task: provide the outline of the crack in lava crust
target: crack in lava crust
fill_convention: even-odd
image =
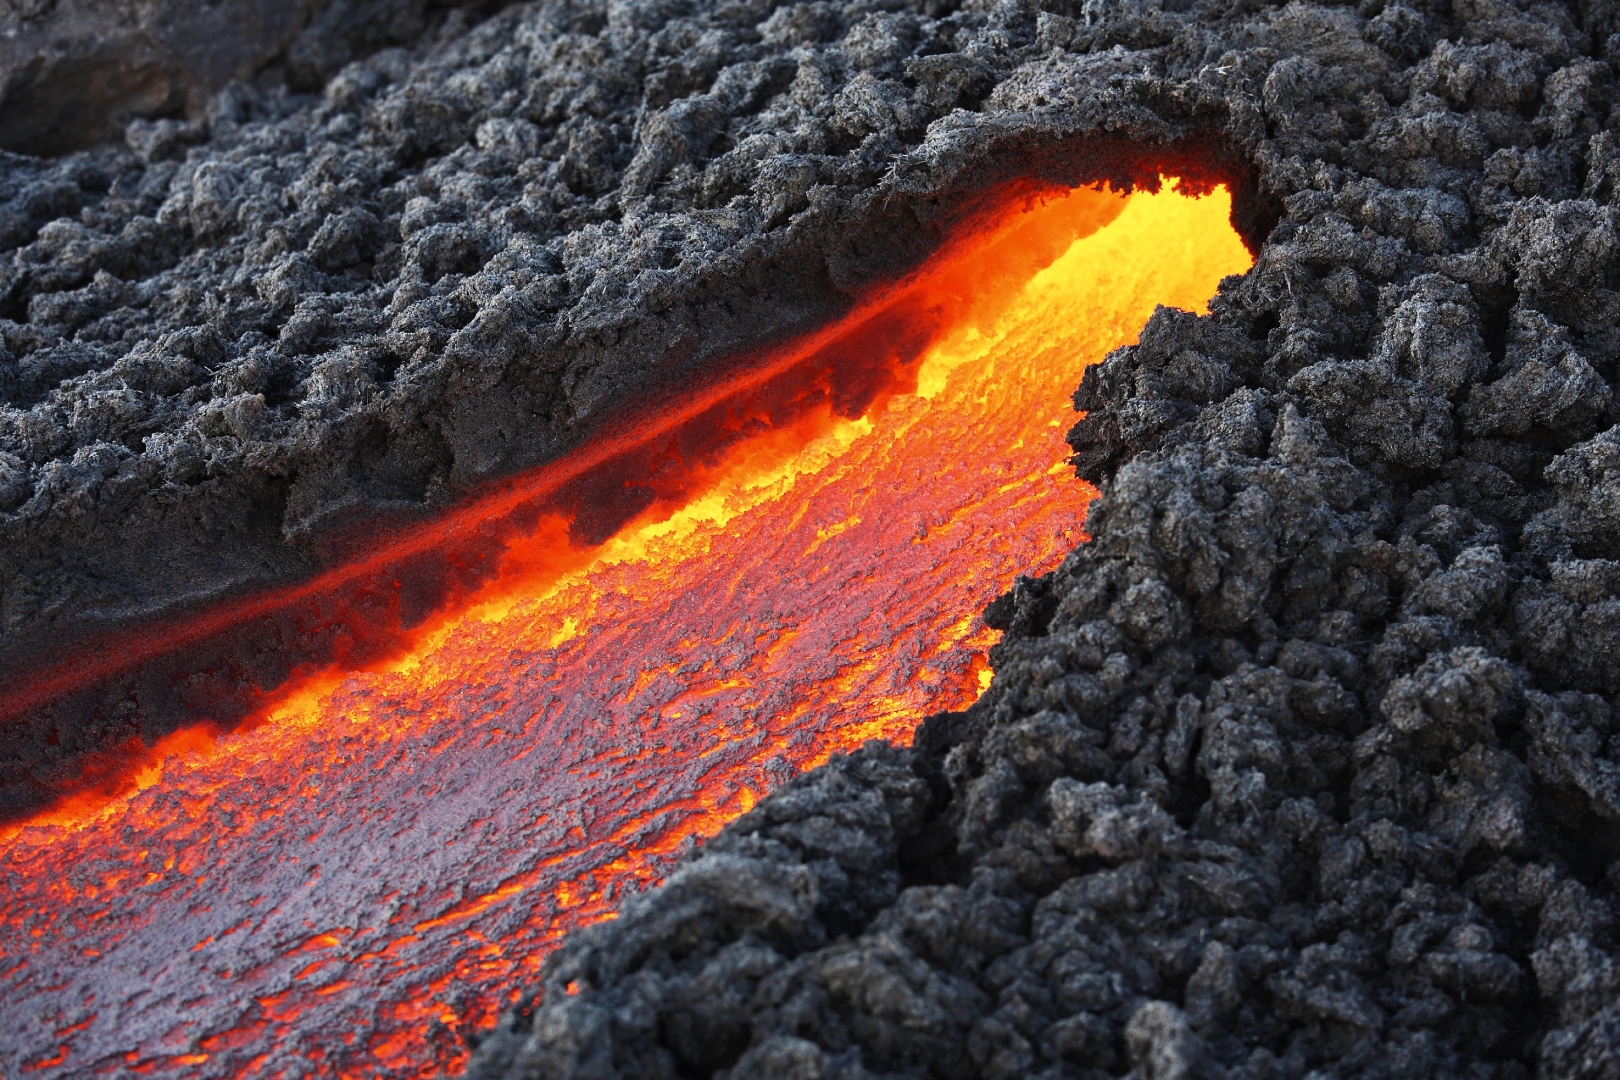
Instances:
[[[372,670],[305,681],[249,728],[216,738],[192,735],[120,799],[8,829],[0,862],[1,1007],[0,1072],[23,1074],[368,1075],[379,1067],[414,1076],[456,1071],[465,1058],[464,1033],[489,1026],[506,1002],[493,991],[533,977],[550,944],[570,929],[605,917],[627,889],[653,884],[692,840],[710,835],[788,777],[874,737],[906,743],[926,712],[963,707],[980,693],[991,632],[972,616],[1023,572],[1049,570],[1080,538],[1089,491],[1064,466],[1065,401],[1086,364],[1132,339],[1157,302],[1200,310],[1222,277],[1249,267],[1223,188],[1207,198],[1079,191],[1033,209],[1023,228],[1076,199],[1093,208],[1093,232],[1033,279],[1005,283],[1005,303],[967,307],[974,316],[935,335],[911,385],[851,421],[828,409],[736,450],[709,489],[663,520],[639,520],[597,550],[589,567],[557,569],[535,553],[566,542],[566,527],[548,518],[512,558],[539,569],[424,631],[408,656]]]

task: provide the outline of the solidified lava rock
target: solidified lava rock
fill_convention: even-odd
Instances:
[[[208,99],[233,79],[251,77],[275,61],[274,72],[301,89],[314,89],[352,57],[417,41],[428,28],[442,22],[448,4],[435,0],[145,0],[14,0],[0,8],[0,149],[49,154],[88,147],[118,134],[133,119],[171,118],[204,109]],[[202,130],[180,123],[158,137],[182,143],[200,141]],[[474,0],[462,7],[470,14],[496,5]]]
[[[238,86],[195,128],[140,126],[123,149],[4,163],[0,289],[0,575],[5,645],[72,635],[76,611],[107,619],[310,569],[321,531],[347,514],[429,504],[586,437],[592,416],[729,352],[842,311],[852,289],[915,262],[964,195],[1020,171],[1132,179],[1118,152],[1076,158],[1074,147],[1214,138],[1258,171],[1245,222],[1264,233],[1269,199],[1281,212],[1251,274],[1227,282],[1207,319],[1161,309],[1140,340],[1087,373],[1072,438],[1080,474],[1103,485],[1084,548],[993,606],[995,682],[975,708],[926,722],[912,751],[873,746],[795,781],[704,847],[661,888],[560,947],[537,991],[478,1046],[471,1073],[484,1077],[1402,1077],[1620,1077],[1615,867],[1620,867],[1620,403],[1619,134],[1609,129],[1619,43],[1612,6],[1473,0],[1345,6],[1112,2],[652,3],[515,7],[470,31],[349,64],[315,97]]]

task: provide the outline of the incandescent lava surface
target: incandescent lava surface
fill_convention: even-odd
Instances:
[[[1090,489],[1068,476],[1065,398],[1086,365],[1132,337],[1157,302],[1198,309],[1223,277],[1249,266],[1224,188],[1197,200],[1166,189],[1157,194],[1082,190],[1023,196],[919,271],[789,358],[826,355],[867,372],[893,367],[893,381],[852,408],[831,391],[804,393],[776,426],[758,423],[700,471],[702,484],[676,512],[645,511],[583,557],[569,517],[551,513],[510,542],[504,568],[460,609],[420,625],[404,653],[358,674],[323,672],[284,685],[273,704],[234,733],[181,732],[113,798],[83,797],[7,830],[0,860],[0,925],[10,946],[0,982],[10,1069],[74,1074],[301,1075],[438,1074],[462,1063],[466,1035],[487,1028],[562,933],[604,918],[628,893],[660,880],[676,855],[797,774],[875,738],[906,744],[925,713],[972,703],[989,679],[983,652],[996,636],[974,613],[1026,571],[1049,569],[1079,540]],[[894,354],[895,326],[927,346]]]

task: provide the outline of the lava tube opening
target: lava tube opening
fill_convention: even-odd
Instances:
[[[1021,181],[987,193],[942,250],[906,279],[871,291],[845,319],[783,347],[720,366],[718,373],[679,390],[650,396],[572,454],[501,483],[426,523],[330,543],[361,552],[308,582],[223,603],[162,624],[146,625],[78,649],[52,665],[7,679],[0,689],[0,821],[29,817],[47,806],[82,808],[118,794],[168,753],[258,715],[313,677],[330,677],[408,653],[425,632],[485,598],[529,589],[593,561],[592,550],[636,521],[665,518],[728,471],[759,469],[770,456],[791,453],[838,419],[856,419],[914,385],[918,358],[951,326],[991,321],[1029,275],[1118,213],[1119,198],[1090,188],[1070,192]]]
[[[399,538],[383,562],[328,593],[300,593],[285,633],[320,627],[321,604],[372,602],[397,624],[412,565],[431,580],[408,634],[374,650],[357,639],[343,669],[297,671],[235,731],[180,731],[110,782],[0,832],[0,1006],[13,1024],[0,1049],[0,1071],[226,1076],[451,1074],[465,1061],[466,1036],[488,1026],[562,933],[610,915],[626,892],[656,883],[677,855],[798,773],[875,737],[907,744],[924,715],[971,704],[989,681],[985,652],[996,636],[976,614],[1019,575],[1050,570],[1081,540],[1089,491],[1066,465],[1067,401],[1087,364],[1135,338],[1156,304],[1202,311],[1222,278],[1250,267],[1224,187],[1191,197],[1162,190],[1027,192],[845,320],[671,406],[658,422],[487,495],[484,507]],[[459,560],[465,574],[446,577],[426,564]]]

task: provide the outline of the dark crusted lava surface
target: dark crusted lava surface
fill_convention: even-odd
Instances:
[[[1456,0],[1450,4],[904,3],[649,3],[530,5],[343,68],[316,98],[237,85],[201,121],[137,124],[126,149],[3,163],[0,284],[0,575],[6,646],[70,635],[69,611],[110,620],[309,571],[333,521],[431,504],[587,437],[592,417],[727,353],[837,313],[858,285],[916,261],[958,195],[1110,133],[1149,144],[1212,133],[1252,166],[1282,214],[1250,275],[1227,282],[1207,319],[1161,310],[1141,338],[1086,375],[1072,439],[1080,474],[1101,484],[1087,543],[1047,579],[1023,582],[987,614],[1006,630],[990,691],[971,711],[930,719],[912,751],[873,746],[795,781],[692,856],[663,887],[561,946],[534,996],[479,1045],[476,1077],[1376,1077],[1620,1078],[1620,717],[1620,405],[1620,133],[1610,132],[1614,7]]]

